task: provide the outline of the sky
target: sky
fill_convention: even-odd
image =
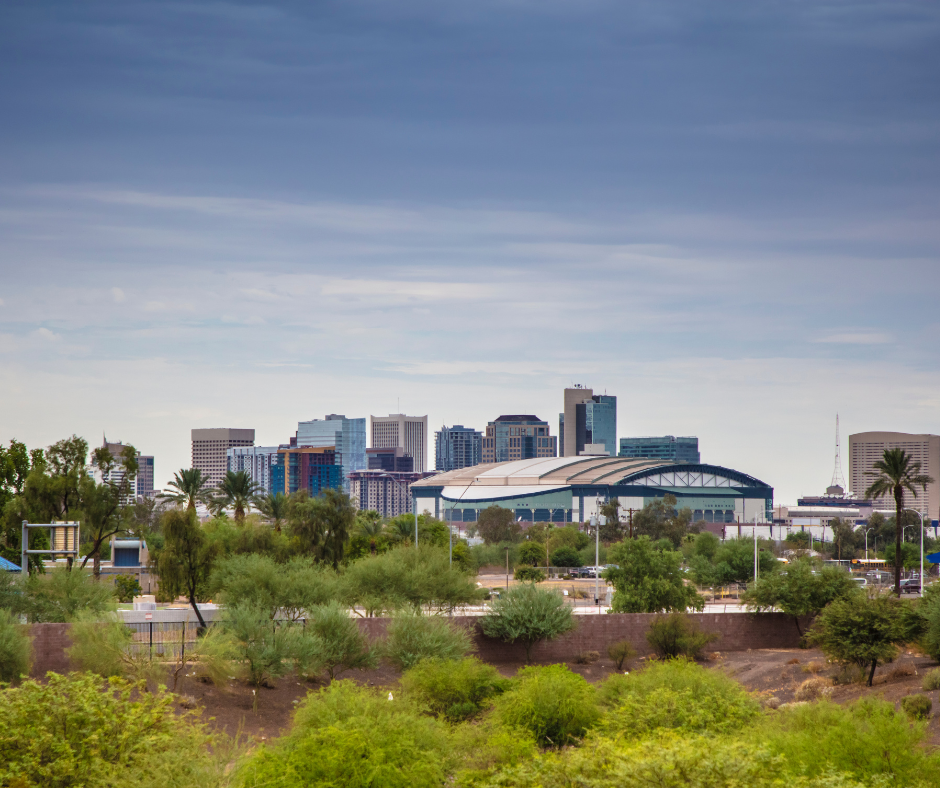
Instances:
[[[703,461],[742,470],[774,486],[779,504],[824,491],[832,478],[836,413],[840,415],[846,477],[848,433],[874,430],[940,432],[940,4],[917,2],[481,0],[471,3],[357,0],[261,4],[230,2],[8,2],[0,4],[0,440],[43,446],[76,432],[96,446],[105,434],[155,456],[158,488],[189,463],[192,427],[253,427],[260,446],[286,442],[300,421],[338,412],[353,417],[401,412],[480,429],[503,413],[534,413],[557,428],[564,387],[577,383],[618,397],[618,435],[698,435]]]

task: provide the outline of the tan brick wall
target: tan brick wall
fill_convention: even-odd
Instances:
[[[44,623],[30,625],[30,635],[32,639],[33,653],[33,661],[30,676],[34,678],[42,678],[48,672],[67,673],[70,669],[69,661],[64,650],[71,645],[69,634],[70,624],[64,623]]]

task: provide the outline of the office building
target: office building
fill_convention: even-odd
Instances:
[[[413,512],[412,506],[411,485],[415,482],[435,475],[427,472],[401,473],[378,470],[367,470],[350,473],[350,496],[355,499],[360,510],[376,510],[384,517],[389,518]]]
[[[554,457],[557,453],[557,439],[551,435],[548,423],[533,415],[503,415],[488,424],[482,443],[482,463],[501,462],[533,458]]]
[[[367,469],[366,450],[366,418],[347,419],[344,415],[330,414],[321,420],[317,419],[298,423],[298,428],[295,438],[291,441],[299,447],[333,447],[337,456],[335,461],[342,467],[343,489],[349,493],[348,474],[353,471]]]
[[[934,478],[925,491],[919,486],[915,495],[905,489],[903,504],[923,514],[926,525],[940,518],[940,436],[928,434],[910,434],[894,432],[867,432],[849,435],[849,482],[853,495],[861,497],[874,479],[874,463],[882,458],[885,449],[901,448],[916,462],[920,462],[920,472]],[[895,503],[890,495],[872,500],[875,510],[895,510]]]
[[[227,452],[229,448],[250,446],[254,445],[255,429],[217,428],[209,429],[195,429],[191,430],[192,452],[192,468],[201,470],[210,487],[219,486],[227,470]]]
[[[373,448],[367,449],[367,470],[382,470],[391,472],[414,473],[414,465],[413,458],[400,447],[393,448]]]
[[[617,401],[615,396],[603,395],[594,395],[592,390],[577,386],[564,390],[564,411],[559,414],[559,436],[562,441],[560,456],[577,456],[586,451],[592,454],[599,454],[601,444],[611,457],[617,452],[616,432],[616,413]]]
[[[669,460],[678,463],[687,463],[696,464],[700,463],[700,455],[697,437],[684,437],[663,436],[659,437],[636,437],[620,439],[618,456],[625,457],[659,458]]]
[[[370,447],[378,449],[401,448],[413,458],[415,472],[424,472],[427,468],[427,416],[415,417],[402,414],[392,414],[386,417],[370,416]]]
[[[480,464],[482,460],[482,448],[483,436],[482,432],[458,425],[449,428],[445,426],[435,433],[435,467],[437,471],[449,471]]]
[[[227,450],[227,463],[226,470],[235,472],[242,471],[247,472],[253,481],[261,487],[264,493],[272,492],[271,473],[271,466],[277,463],[279,447],[275,446],[257,447],[251,446],[249,447],[235,447]]]
[[[130,492],[124,496],[122,501],[125,505],[140,497],[151,497],[154,493],[154,456],[141,455],[135,448],[138,470]],[[102,447],[107,449],[115,461],[114,467],[108,472],[100,472],[100,480],[120,485],[124,477],[124,468],[122,457],[126,445],[121,442],[108,442],[105,437]]]
[[[313,447],[281,446],[270,468],[271,492],[288,495],[304,490],[313,498],[326,489],[345,489],[346,481],[338,455],[333,446]]]

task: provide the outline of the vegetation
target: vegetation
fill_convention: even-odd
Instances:
[[[43,574],[33,573],[26,580],[22,597],[14,609],[26,614],[32,623],[49,623],[70,621],[80,613],[102,614],[113,609],[115,605],[114,585],[97,582],[91,573],[77,568],[70,571],[64,566]]]
[[[687,556],[692,578],[697,585],[713,587],[753,581],[754,577],[754,543],[752,539],[727,539],[723,542],[710,532],[702,532],[694,537],[688,547],[682,546]],[[776,570],[778,562],[771,551],[771,543],[767,540],[758,540],[758,571],[761,576],[765,576]]]
[[[552,552],[550,556],[551,565],[559,567],[579,567],[583,565],[578,550],[570,546],[563,545]]]
[[[122,603],[128,603],[132,602],[135,596],[139,596],[142,592],[139,582],[136,577],[129,575],[119,575],[114,578],[114,583],[115,595],[118,601]]]
[[[426,616],[413,612],[402,612],[394,616],[387,629],[387,637],[382,649],[383,656],[400,670],[404,670],[413,667],[425,659],[459,660],[472,650],[472,642],[466,629],[453,623],[447,618],[432,616]]]
[[[609,644],[607,649],[607,653],[609,657],[615,664],[618,671],[623,669],[624,664],[636,656],[636,652],[629,640],[623,640]]]
[[[575,628],[571,609],[564,602],[562,595],[554,591],[540,588],[534,584],[525,583],[510,588],[491,604],[489,611],[480,622],[483,634],[511,643],[519,641],[525,646],[526,662],[531,662],[531,651],[534,644],[541,641],[554,639]]]
[[[182,469],[174,474],[174,479],[168,483],[168,487],[172,492],[165,493],[162,497],[167,501],[182,505],[195,513],[197,504],[207,502],[210,496],[209,482],[200,469]]]
[[[512,510],[493,505],[480,512],[476,526],[480,536],[488,544],[495,544],[503,542],[517,542],[521,533],[521,526],[517,523]]]
[[[613,611],[620,613],[651,613],[677,611],[684,612],[689,609],[700,610],[704,608],[704,600],[691,585],[685,583],[682,568],[683,554],[672,549],[669,541],[653,542],[645,535],[613,546],[610,550],[609,557],[619,568],[606,570],[605,576],[615,588],[612,604]]]
[[[196,602],[208,600],[209,579],[213,564],[218,554],[218,546],[209,540],[197,519],[195,509],[169,511],[163,521],[165,542],[157,560],[161,591],[172,598],[178,595],[185,595],[197,617],[201,628],[205,628],[205,622]]]
[[[902,698],[901,703],[902,709],[911,720],[928,720],[932,709],[932,700],[925,695],[916,694]]]
[[[312,607],[298,647],[298,662],[306,674],[325,671],[331,680],[344,671],[352,669],[363,669],[375,667],[377,660],[376,651],[361,632],[357,623],[339,603],[335,601]]]
[[[225,625],[227,631],[235,641],[239,660],[245,666],[248,682],[255,686],[266,685],[290,671],[298,652],[298,632],[295,627],[280,624],[267,618],[262,610],[246,605],[238,605],[228,609]]]
[[[470,718],[480,713],[494,697],[506,691],[512,682],[503,678],[495,668],[474,658],[451,660],[432,658],[421,661],[402,676],[401,685],[404,691],[415,698],[434,713],[453,722]]]
[[[673,548],[679,548],[688,534],[698,532],[699,525],[692,523],[692,511],[687,508],[676,510],[677,500],[675,496],[667,494],[661,499],[657,499],[646,504],[643,509],[633,516],[633,536],[647,536],[653,542],[668,540]]]
[[[699,658],[704,647],[718,638],[718,634],[701,632],[699,628],[687,615],[680,612],[657,616],[651,621],[646,637],[650,645],[661,659],[672,659],[678,657]]]
[[[0,682],[7,683],[16,683],[23,677],[28,675],[32,658],[32,645],[25,626],[21,625],[16,618],[10,611],[0,608]]]
[[[546,579],[546,575],[542,570],[532,566],[520,566],[515,569],[513,577],[516,581],[537,583],[542,582]]]
[[[257,506],[259,502],[259,495],[262,491],[261,485],[254,481],[248,471],[227,471],[219,486],[217,498],[222,505],[233,509],[236,522],[244,522],[246,510],[253,506]]]
[[[331,565],[335,570],[343,560],[345,548],[356,521],[357,509],[348,496],[337,490],[327,489],[315,498],[310,498],[304,491],[291,497],[288,507],[288,520],[290,531],[304,553],[311,555],[318,561]]]

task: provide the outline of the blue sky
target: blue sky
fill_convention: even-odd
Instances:
[[[619,435],[698,434],[704,459],[750,472],[775,486],[779,502],[822,491],[831,477],[834,416],[839,411],[844,433],[878,429],[940,431],[940,259],[940,7],[924,2],[479,2],[470,4],[351,2],[339,3],[3,3],[0,13],[0,436],[41,446],[75,431],[95,441],[103,431],[156,456],[158,486],[188,461],[190,427],[252,426],[261,444],[285,441],[300,420],[338,411],[353,417],[402,411],[480,428],[503,412],[534,412],[556,425],[564,386],[576,382],[619,395]]]

